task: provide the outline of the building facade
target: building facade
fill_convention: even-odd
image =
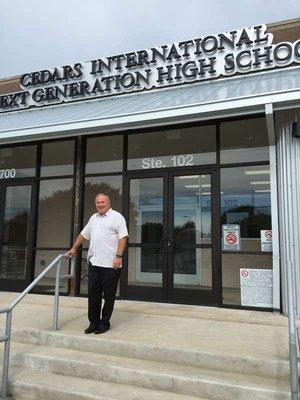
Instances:
[[[119,298],[177,303],[264,309],[285,312],[286,270],[292,268],[298,289],[300,281],[299,267],[300,253],[298,204],[300,178],[297,165],[299,157],[300,75],[300,20],[269,25],[266,31],[260,26],[206,37],[127,54],[89,61],[91,79],[82,80],[80,63],[68,68],[35,72],[1,82],[0,146],[0,290],[20,291],[24,288],[60,253],[66,252],[94,210],[94,198],[97,193],[107,193],[111,199],[112,207],[125,215],[129,229],[129,242],[124,261],[119,290]],[[77,256],[76,279],[70,286],[66,285],[61,289],[66,294],[87,295],[87,246]],[[36,291],[46,293],[53,292],[54,274],[42,280]],[[68,272],[70,263],[67,259],[63,264],[63,271]],[[153,82],[152,64],[156,66],[156,78]],[[113,69],[119,73],[107,76],[105,72]],[[300,298],[296,297],[299,312]]]

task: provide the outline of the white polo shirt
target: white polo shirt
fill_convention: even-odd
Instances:
[[[88,259],[92,265],[102,267],[109,268],[113,268],[113,260],[117,254],[118,242],[121,239],[128,236],[128,232],[125,219],[120,213],[110,208],[106,213],[102,215],[98,213],[93,214],[84,228],[81,232],[81,234],[85,239],[90,240],[90,245],[88,253]]]

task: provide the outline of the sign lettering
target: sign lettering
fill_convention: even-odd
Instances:
[[[229,76],[239,73],[247,73],[277,67],[285,67],[293,63],[300,63],[300,40],[293,43],[285,42],[273,44],[273,34],[266,32],[266,25],[257,25],[252,27],[196,38],[175,43],[112,56],[105,58],[97,58],[86,62],[23,74],[20,79],[20,85],[24,91],[0,96],[0,111],[8,111],[37,106],[42,106],[72,101],[76,101],[175,85],[212,79],[222,76]]]

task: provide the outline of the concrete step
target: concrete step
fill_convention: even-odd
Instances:
[[[184,365],[136,359],[67,349],[13,342],[11,354],[11,362],[15,367],[36,370],[42,372],[92,380],[96,380],[118,384],[135,386],[160,391],[167,391],[188,396],[201,396],[208,399],[221,400],[231,400],[235,399],[244,400],[265,400],[290,399],[288,380],[284,380],[213,370],[203,369]]]
[[[23,366],[23,373],[38,373],[49,374],[50,380],[54,371],[61,380],[69,383],[69,379],[82,379],[93,387],[96,383],[121,387],[125,384],[131,386],[132,394],[140,390],[153,390],[157,392],[169,392],[175,398],[176,393],[184,399],[191,397],[219,400],[284,400],[290,398],[289,390],[288,337],[287,321],[285,317],[264,312],[260,312],[179,305],[122,301],[117,301],[111,324],[111,330],[102,335],[84,335],[83,331],[87,326],[87,299],[81,298],[61,297],[59,314],[60,330],[55,332],[51,330],[53,310],[53,296],[29,295],[13,312],[12,359],[16,365]],[[17,295],[1,293],[0,300],[0,307],[6,306]],[[4,315],[0,315],[0,330],[5,326]],[[28,396],[35,396],[34,390],[28,389]],[[38,392],[43,400],[43,388]],[[116,398],[123,400],[124,396],[118,394]],[[44,378],[43,385],[48,384],[48,379]],[[140,393],[135,399],[144,399]],[[96,382],[95,376],[103,382]],[[61,396],[55,395],[55,400]]]
[[[13,336],[13,340],[23,343],[28,343],[46,346],[53,346],[73,350],[98,353],[161,362],[166,362],[195,367],[213,369],[224,371],[282,379],[287,379],[289,376],[289,360],[266,358],[260,358],[253,348],[253,353],[247,354],[227,354],[222,351],[222,348],[213,350],[170,347],[164,343],[160,346],[146,343],[126,340],[113,339],[110,335],[86,335],[79,333],[75,335],[69,332],[59,331],[42,331],[28,328],[26,329],[14,329]]]
[[[159,391],[119,384],[103,382],[98,382],[94,380],[90,380],[42,372],[42,371],[24,369],[11,371],[10,390],[13,400],[121,400],[206,400],[208,399],[177,394],[164,391]]]

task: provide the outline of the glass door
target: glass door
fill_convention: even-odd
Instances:
[[[218,209],[216,180],[214,170],[198,170],[194,173],[173,173],[169,180],[169,222],[168,237],[170,242],[168,255],[169,275],[169,300],[174,302],[198,304],[218,304],[218,293],[217,288],[220,283],[220,277],[218,273],[218,222]]]
[[[25,288],[30,281],[31,277],[32,237],[33,205],[33,181],[26,179],[13,182],[6,181],[1,184],[0,191],[1,202],[0,211],[0,290],[20,291]]]
[[[221,278],[218,269],[219,264],[218,259],[219,254],[218,243],[219,230],[217,186],[216,172],[210,169],[182,172],[166,171],[143,173],[131,173],[128,178],[127,185],[129,239],[126,282],[123,286],[126,293],[125,297],[132,299],[170,302],[192,304],[219,304]]]
[[[166,215],[166,174],[153,174],[131,174],[128,184],[129,193],[128,200],[129,207],[128,212],[129,241],[128,252],[127,298],[136,299],[166,301],[165,276],[165,266],[167,261],[166,244],[167,226]]]

